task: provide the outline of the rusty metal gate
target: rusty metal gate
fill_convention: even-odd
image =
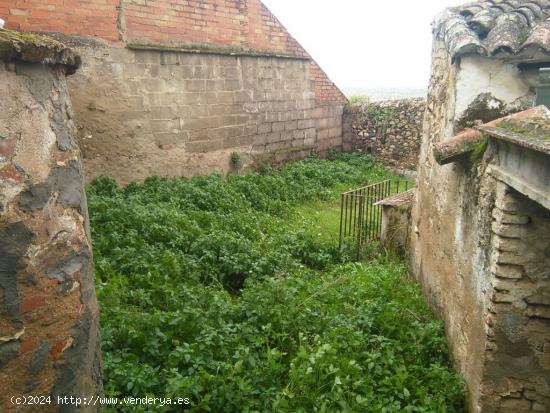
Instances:
[[[413,186],[407,181],[400,181],[387,180],[345,192],[341,194],[340,223],[339,243],[340,249],[346,240],[351,241],[357,248],[357,255],[359,258],[361,246],[370,241],[378,241],[381,235],[382,221],[382,215],[381,206],[374,204],[392,195],[407,190]]]

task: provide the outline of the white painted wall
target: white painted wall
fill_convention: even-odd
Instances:
[[[477,96],[483,93],[489,93],[496,98],[508,104],[510,107],[519,106],[527,99],[532,99],[532,93],[529,86],[520,70],[513,64],[495,59],[490,59],[479,56],[467,56],[462,58],[457,75],[455,88],[456,90],[455,113],[455,119],[460,119],[467,108]],[[494,105],[498,105],[497,101]]]

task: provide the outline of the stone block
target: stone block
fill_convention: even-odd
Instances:
[[[206,118],[189,118],[183,119],[181,127],[182,130],[187,130],[206,129],[221,127],[223,123],[221,117],[208,117]]]
[[[496,303],[512,303],[514,302],[514,298],[512,295],[505,293],[496,292],[493,296],[493,301]]]
[[[179,53],[173,52],[161,52],[160,57],[160,64],[163,65],[178,65],[180,64],[179,57]]]
[[[513,252],[519,252],[522,244],[520,239],[516,238],[505,238],[495,235],[493,242],[493,246],[500,251]]]
[[[272,130],[272,124],[270,123],[265,123],[258,126],[258,133],[261,134],[270,133]]]
[[[147,64],[160,65],[160,54],[158,51],[154,51],[136,50],[135,53],[135,62],[138,64]]]
[[[514,279],[521,279],[523,276],[523,267],[519,265],[510,265],[494,263],[491,269],[491,271],[495,276],[503,278]]]
[[[151,130],[154,132],[176,132],[176,134],[179,130],[179,120],[151,120],[150,123]]]
[[[244,126],[226,126],[221,129],[224,131],[224,139],[236,137],[245,135],[244,134]]]
[[[160,120],[173,119],[178,117],[178,112],[177,107],[171,106],[156,106],[151,108],[151,118],[156,120]],[[144,113],[141,113],[142,118]]]
[[[244,135],[248,136],[252,135],[256,135],[258,132],[258,126],[255,124],[249,124],[244,126]]]
[[[218,136],[213,136],[210,134],[218,129],[212,129],[208,130],[206,129],[202,129],[200,130],[194,130],[187,132],[189,141],[199,141],[206,140],[211,138],[215,139],[219,139],[223,138],[223,133]]]
[[[241,103],[252,102],[253,100],[252,92],[250,91],[238,90],[235,92],[234,99],[235,103]]]
[[[326,118],[320,118],[322,119],[317,119],[316,123],[316,127],[319,129],[324,129],[329,128],[329,120]]]
[[[292,120],[292,113],[291,111],[287,111],[285,112],[279,112],[278,116],[278,120],[283,122],[287,122]]]
[[[281,133],[281,141],[292,141],[293,139],[293,133],[288,131],[286,131]]]
[[[507,238],[521,238],[524,234],[524,226],[520,225],[512,224],[505,224],[493,221],[492,226],[492,231],[497,235]]]
[[[206,140],[203,141],[188,142],[185,146],[186,151],[190,153],[204,153],[219,150],[223,148],[223,140]]]
[[[273,142],[275,143],[270,143],[266,145],[266,151],[271,152],[279,150],[284,148],[288,145],[285,144],[285,142]]]
[[[524,215],[518,214],[512,214],[504,211],[498,208],[494,208],[492,215],[494,219],[498,222],[506,224],[511,224],[524,225],[529,223],[529,217]]]
[[[276,122],[271,124],[272,126],[272,131],[275,132],[280,132],[285,130],[285,122]]]
[[[519,413],[525,411],[529,411],[531,407],[531,402],[525,399],[509,398],[503,398],[500,403],[500,409],[511,409],[511,411]]]
[[[531,305],[527,308],[526,312],[529,317],[537,317],[541,318],[550,319],[550,307],[546,306],[535,306]]]
[[[253,140],[250,136],[234,136],[236,137],[231,137],[223,139],[223,147],[226,148],[230,148],[244,146],[251,145]]]
[[[315,126],[315,121],[312,119],[304,119],[298,121],[298,129],[307,129],[314,128]]]
[[[189,137],[187,133],[183,132],[177,133],[155,133],[154,136],[155,144],[160,147],[163,145],[171,144],[175,145],[179,145],[187,142]]]
[[[258,134],[253,137],[253,145],[264,145],[267,143],[269,134]]]
[[[517,282],[510,279],[506,279],[498,278],[495,277],[492,282],[493,286],[493,287],[496,291],[503,292],[511,292],[515,290],[517,283]]]
[[[201,79],[193,79],[191,80],[186,80],[185,83],[185,91],[194,92],[205,92],[206,90],[206,81]]]
[[[518,198],[513,192],[513,190],[505,184],[501,182],[497,183],[496,193],[495,204],[497,208],[505,212],[511,213],[515,213],[522,209],[521,202]]]
[[[277,132],[275,133],[267,134],[267,143],[270,144],[276,142],[280,142],[282,138],[281,137],[281,132]]]
[[[308,129],[304,130],[305,138],[306,139],[315,139],[317,136],[317,130],[314,128],[310,128],[312,129]]]
[[[497,264],[501,264],[522,265],[526,260],[523,256],[513,252],[501,251],[495,251],[494,253],[495,255],[494,260]]]
[[[297,129],[298,128],[298,124],[296,120],[292,120],[285,123],[285,131],[292,131]]]
[[[211,92],[223,91],[224,89],[225,84],[224,80],[218,79],[208,79],[210,80],[206,80],[206,91]]]
[[[216,102],[222,104],[231,104],[236,103],[235,100],[235,93],[233,92],[217,92],[216,95]]]
[[[295,130],[293,131],[292,132],[292,138],[295,139],[305,139],[305,134],[303,130]]]

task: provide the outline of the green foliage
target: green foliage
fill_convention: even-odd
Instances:
[[[238,152],[232,152],[230,156],[230,164],[232,168],[236,170],[240,169],[242,163],[241,156]]]
[[[374,105],[369,105],[366,110],[366,116],[368,120],[378,126],[385,124],[392,119],[396,112],[394,108]]]
[[[368,104],[370,100],[368,96],[366,95],[353,95],[349,97],[348,101],[350,105],[363,104]]]
[[[470,160],[472,163],[477,161],[480,160],[483,156],[488,146],[489,137],[485,136],[478,142],[477,142],[469,156]]]
[[[379,254],[368,264],[350,263],[347,253],[338,249],[336,235],[328,236],[310,209],[328,204],[333,208],[335,195],[342,189],[386,178],[387,174],[362,155],[333,153],[330,160],[309,159],[275,170],[224,179],[215,175],[185,179],[152,178],[119,189],[110,178],[99,178],[88,189],[94,247],[97,290],[102,310],[102,338],[106,393],[110,396],[190,397],[193,412],[462,412],[463,396],[461,383],[451,368],[441,322],[434,320],[424,305],[416,284],[403,278],[404,265]],[[330,227],[335,227],[336,216],[330,211]],[[150,411],[177,411],[156,406]],[[126,411],[149,411],[132,407]]]

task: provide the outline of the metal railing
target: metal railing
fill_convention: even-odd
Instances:
[[[361,248],[365,243],[379,240],[381,235],[382,223],[382,207],[374,204],[392,195],[409,189],[413,186],[407,181],[398,181],[387,180],[355,189],[342,193],[341,197],[339,241],[340,249],[347,239],[357,246],[357,257],[359,258]]]

